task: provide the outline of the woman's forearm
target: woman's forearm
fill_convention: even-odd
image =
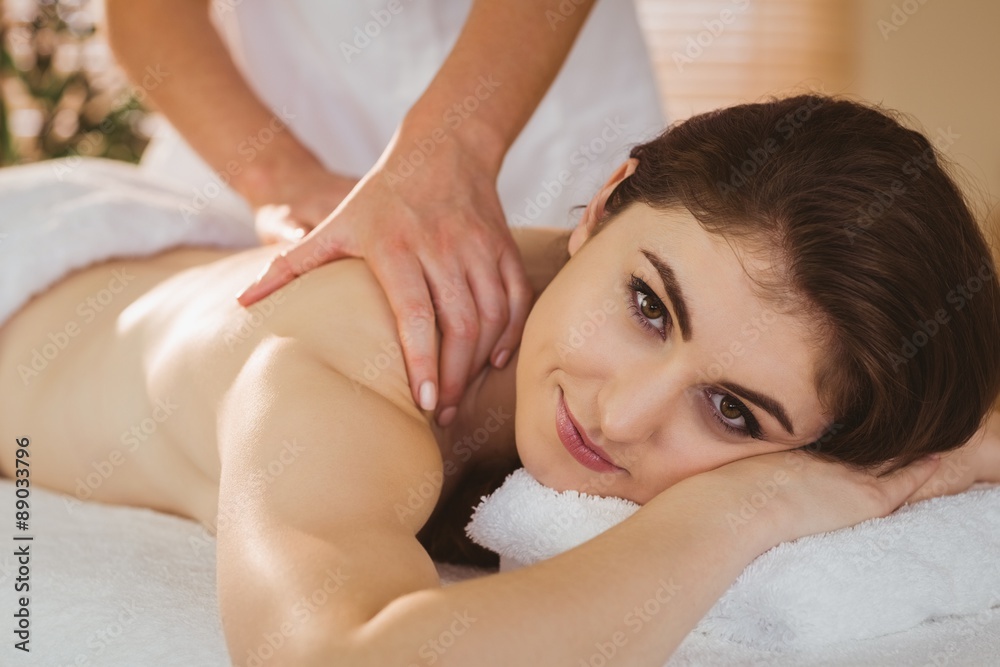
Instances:
[[[983,428],[985,432],[983,440],[979,446],[979,465],[976,471],[976,480],[983,482],[1000,483],[1000,408],[991,411],[987,418]]]
[[[669,490],[648,503],[629,519],[576,548],[526,568],[461,582],[443,589],[424,589],[397,598],[356,632],[357,665],[389,665],[416,659],[422,664],[489,666],[597,664],[590,660],[599,653],[616,664],[660,666],[752,560],[780,541],[764,519],[735,534],[727,525],[722,503]],[[323,649],[317,646],[316,664],[323,664]]]
[[[392,408],[392,399],[355,395],[346,376],[328,366],[317,353],[282,340],[263,348],[230,389],[220,411],[220,518],[218,534],[219,600],[230,653],[238,661],[280,630],[272,664],[378,666],[408,664],[467,665],[574,665],[605,648],[622,657],[621,664],[659,666],[755,557],[794,533],[794,505],[772,501],[757,509],[754,519],[732,531],[727,519],[739,511],[748,484],[738,484],[736,474],[698,474],[675,483],[618,525],[575,548],[527,568],[439,587],[432,561],[415,537],[438,501],[444,468],[440,443],[413,410]],[[288,441],[299,443],[297,458],[264,486],[257,484],[262,462],[283,460]],[[314,600],[303,614],[302,600]]]
[[[254,200],[282,181],[288,173],[305,165],[320,166],[318,161],[289,130],[280,109],[274,114],[258,99],[235,66],[209,19],[209,2],[188,0],[107,0],[106,18],[109,41],[117,59],[138,87],[151,69],[159,73],[157,85],[142,88],[145,94],[215,171],[226,174],[235,188],[253,204],[263,203]]]

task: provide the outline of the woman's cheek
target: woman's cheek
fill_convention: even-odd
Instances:
[[[605,336],[611,319],[601,304],[595,304],[592,295],[589,299],[584,295],[574,295],[578,298],[564,298],[550,313],[552,322],[556,323],[553,335],[563,357],[582,351],[590,355],[600,350],[599,342]]]

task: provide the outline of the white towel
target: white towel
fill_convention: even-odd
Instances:
[[[0,177],[0,324],[19,309],[24,303],[73,270],[116,257],[150,255],[179,245],[248,246],[257,244],[254,228],[221,207],[208,204],[203,196],[164,183],[163,179],[152,179],[136,166],[118,161],[74,157],[2,169]]]
[[[760,650],[777,651],[810,649],[842,641],[867,639],[904,631],[933,618],[973,615],[989,610],[1000,613],[1000,485],[977,484],[965,493],[931,499],[903,507],[887,517],[871,519],[851,527],[780,544],[754,560],[700,622],[696,630]],[[501,555],[501,571],[516,569],[573,548],[631,516],[640,507],[630,501],[569,491],[559,492],[542,485],[522,468],[510,474],[501,486],[478,505],[465,531],[473,541]]]

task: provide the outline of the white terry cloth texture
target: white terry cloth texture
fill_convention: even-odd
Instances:
[[[6,168],[0,171],[0,278],[0,324],[34,296],[70,272],[113,257],[150,255],[181,244],[238,247],[255,245],[257,241],[252,223],[241,222],[221,208],[199,210],[192,202],[192,195],[167,184],[132,165],[118,161],[75,157]]]
[[[266,665],[270,644],[263,639],[252,655],[228,657],[219,616],[215,586],[215,542],[199,523],[150,510],[84,501],[35,486],[31,488],[30,654],[15,650],[11,622],[18,603],[14,586],[20,574],[12,539],[0,553],[0,616],[9,620],[7,639],[0,644],[0,665],[104,667]],[[114,256],[151,254],[179,244],[207,244],[238,247],[256,242],[251,228],[223,215],[200,215],[190,224],[183,214],[191,193],[165,187],[138,168],[110,161],[74,158],[0,170],[0,323],[29,298],[70,271]],[[770,608],[806,598],[803,590],[789,592],[768,584],[724,625],[725,618],[691,632],[668,662],[668,667],[695,665],[758,665],[798,667],[802,665],[902,666],[919,665],[977,666],[1000,663],[1000,614],[997,609],[931,619],[913,628],[877,638],[830,643],[816,651],[797,650],[787,645],[766,651],[744,638],[729,636],[743,617],[762,617],[757,608],[770,601]],[[940,579],[956,581],[972,573],[963,565],[970,554],[980,554],[983,562],[997,561],[996,527],[989,545],[976,537],[993,509],[976,500],[985,493],[972,491],[952,499],[936,499],[898,514],[910,521],[904,534],[889,533],[883,561],[906,544],[906,534],[934,536],[934,549],[952,549],[954,558],[937,564]],[[444,586],[492,571],[437,563]],[[896,594],[858,574],[871,594],[855,605],[857,614],[867,614],[867,605],[880,604],[875,595]],[[952,503],[965,503],[975,511],[945,526],[934,507],[946,508]],[[864,556],[880,543],[845,538],[845,546]],[[920,564],[908,564],[905,586],[922,587]],[[0,495],[13,505],[15,486],[10,479],[0,479]],[[810,611],[798,609],[784,621],[797,632],[814,632],[794,619]],[[927,589],[926,604],[938,616],[942,601]],[[594,664],[600,664],[608,645],[595,640]],[[821,577],[810,581],[816,601],[826,588]],[[810,538],[776,548],[799,551]],[[980,588],[997,590],[984,576]],[[833,534],[812,539],[818,543],[838,537]],[[748,570],[746,581],[763,576]],[[320,601],[303,600],[303,609]],[[813,553],[800,552],[807,562]]]
[[[696,627],[698,632],[764,651],[813,649],[837,642],[869,639],[906,631],[926,621],[948,617],[974,618],[978,613],[1000,614],[1000,485],[977,484],[965,492],[906,505],[886,517],[873,518],[850,527],[782,543],[754,559]],[[537,482],[523,467],[510,474],[501,486],[478,505],[466,530],[471,540],[501,555],[500,571],[513,570],[565,552],[632,516],[641,506],[627,500],[570,491],[558,492]],[[1000,665],[1000,642],[994,651]]]

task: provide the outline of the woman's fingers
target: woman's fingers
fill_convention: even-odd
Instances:
[[[934,454],[920,459],[883,478],[877,478],[877,484],[884,495],[888,504],[888,508],[878,516],[886,516],[896,510],[931,478],[941,465],[940,455]]]
[[[912,503],[938,496],[951,495],[964,492],[977,482],[982,469],[982,443],[974,439],[967,444],[957,449],[941,454],[941,464],[931,477],[906,499],[906,503]]]
[[[679,483],[696,487],[705,483],[711,495],[718,496],[731,507],[739,507],[768,485],[775,491],[763,505],[753,504],[754,514],[764,515],[768,520],[754,522],[755,529],[772,531],[781,542],[855,525],[871,518],[888,516],[932,476],[940,466],[941,460],[926,457],[890,474],[879,477],[875,471],[854,468],[839,462],[816,458],[806,451],[794,450],[763,454],[736,460],[711,471],[701,473]]]

